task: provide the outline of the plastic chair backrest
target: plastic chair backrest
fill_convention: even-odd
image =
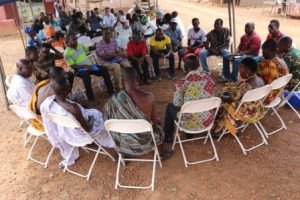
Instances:
[[[105,121],[104,125],[112,141],[114,141],[116,151],[120,153],[121,153],[120,147],[119,146],[117,142],[113,139],[113,132],[119,133],[123,135],[128,134],[137,134],[141,133],[150,132],[151,133],[151,137],[154,145],[154,148],[158,151],[153,131],[152,126],[148,121],[141,119],[112,119]],[[134,145],[136,144],[131,144]]]
[[[101,36],[97,36],[99,37],[95,37],[91,39],[94,43],[97,43],[101,41],[103,37]]]
[[[213,98],[204,99],[193,101],[186,102],[181,108],[181,113],[199,113],[207,111],[212,110],[219,107],[221,103],[221,99],[218,97],[211,97]]]
[[[276,79],[271,83],[272,89],[273,90],[281,89],[282,88],[286,86],[292,78],[293,75],[292,74],[288,74],[284,76]]]
[[[11,84],[11,82],[13,75],[9,75],[11,76],[7,76],[5,80],[5,85],[8,87],[6,88],[10,88]]]
[[[122,120],[124,119],[109,119],[111,120],[107,120],[104,124],[107,131],[111,131],[120,133],[131,134],[135,134],[147,132],[151,132],[152,130],[152,126],[148,121],[140,119]]]
[[[36,114],[31,111],[27,108],[26,107],[22,107],[14,105],[11,105],[9,106],[12,111],[16,113],[19,117],[26,121],[26,123],[30,124],[30,120],[32,119],[36,119],[37,120],[41,123],[37,118]]]
[[[70,128],[77,128],[82,129],[81,125],[80,124],[75,118],[68,116],[64,116],[51,113],[48,113],[47,116],[49,119],[50,120],[60,126]]]
[[[258,88],[250,90],[247,92],[246,93],[243,97],[241,101],[240,105],[247,102],[251,102],[260,100],[267,97],[267,96],[270,92],[272,90],[272,86],[270,85],[265,85],[265,86]]]

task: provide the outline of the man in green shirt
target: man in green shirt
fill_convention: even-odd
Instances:
[[[75,34],[69,34],[66,39],[67,47],[64,53],[64,57],[69,67],[74,70],[76,76],[80,77],[83,81],[86,89],[86,93],[89,101],[94,102],[95,100],[91,83],[91,79],[90,75],[102,76],[104,80],[109,94],[113,94],[113,92],[114,92],[112,83],[108,70],[105,68],[92,63],[90,59],[87,56],[88,51],[89,53],[89,48],[77,43],[77,39]]]
[[[289,69],[289,71],[293,76],[291,80],[287,86],[287,89],[290,91],[299,83],[300,79],[300,50],[296,49],[297,48],[292,47],[293,42],[291,38],[289,37],[284,37],[280,39],[278,49],[278,53],[281,54],[286,64]],[[300,91],[300,85],[297,89],[296,87],[296,91]]]

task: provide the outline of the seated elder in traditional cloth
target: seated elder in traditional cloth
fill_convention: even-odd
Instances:
[[[29,105],[29,109],[35,113],[39,115],[40,115],[40,106],[46,98],[55,94],[51,87],[51,82],[52,82],[56,79],[64,77],[66,77],[66,75],[64,71],[61,67],[54,67],[50,70],[49,74],[49,78],[47,78],[44,80],[43,80],[36,84],[33,91],[31,100]]]
[[[84,46],[77,43],[77,38],[75,34],[71,34],[66,37],[67,46],[68,46],[64,52],[64,56],[67,63],[69,67],[75,71],[75,75],[81,78],[83,81],[88,99],[91,103],[96,101],[94,95],[92,86],[91,81],[91,75],[102,76],[104,80],[109,94],[111,94],[114,92],[112,83],[108,70],[104,67],[102,67],[92,63],[92,62],[87,55],[89,48]]]
[[[114,81],[116,89],[119,90],[122,88],[121,81],[121,75],[120,73],[121,67],[129,67],[130,65],[126,59],[126,55],[124,55],[124,52],[119,48],[116,40],[112,38],[111,32],[108,28],[104,28],[102,34],[103,32],[103,38],[97,45],[96,54],[100,57],[101,65],[105,67],[108,70],[113,72]]]
[[[205,49],[201,50],[200,55],[201,66],[205,72],[209,72],[209,70],[207,62],[207,57],[213,55],[219,56],[217,55],[219,55],[223,57],[223,59],[227,57],[230,53],[229,48],[230,36],[230,32],[228,28],[223,27],[223,20],[219,18],[215,20],[214,25],[214,29],[211,31],[206,35],[207,39],[206,43],[205,44]]]
[[[278,53],[281,54],[289,70],[289,71],[293,76],[286,89],[290,91],[299,83],[300,79],[300,50],[295,48],[292,46],[293,42],[291,38],[289,37],[284,37],[280,40],[278,48]],[[300,92],[300,86],[294,90]]]
[[[259,63],[257,74],[264,80],[265,84],[271,84],[273,80],[288,74],[290,72],[289,71],[284,61],[279,58],[276,53],[278,46],[277,42],[272,39],[265,41],[262,47],[263,53],[262,51],[263,57],[263,58]],[[268,96],[265,103],[267,104],[271,102],[279,92],[281,92],[284,88],[280,90],[272,91]]]
[[[264,109],[263,102],[252,102],[246,103],[241,107],[239,112],[235,116],[235,111],[239,105],[240,102],[245,93],[249,90],[264,86],[264,82],[263,79],[256,75],[256,72],[258,67],[257,63],[253,58],[247,57],[242,60],[240,64],[239,69],[240,76],[243,80],[239,82],[235,83],[229,83],[224,86],[219,93],[219,95],[223,102],[220,108],[217,116],[215,121],[214,134],[221,133],[225,127],[229,132],[235,135],[237,131],[235,127],[235,121],[240,120],[251,123],[256,121],[262,118],[264,113]]]
[[[152,60],[155,74],[156,78],[156,81],[161,81],[161,74],[160,70],[159,61],[162,58],[168,58],[169,60],[169,70],[168,68],[169,74],[169,79],[174,80],[176,80],[175,71],[175,60],[173,52],[172,54],[172,49],[171,40],[168,36],[164,34],[162,29],[158,28],[155,33],[155,35],[150,38],[150,53]]]
[[[135,72],[133,68],[125,68],[122,72],[122,76],[124,85],[124,89],[110,98],[104,107],[103,114],[104,112],[104,120],[113,119],[145,119],[153,124],[153,129],[157,145],[160,145],[159,150],[162,151],[161,145],[163,142],[163,138],[162,131],[155,113],[155,96],[151,93],[145,92],[137,88],[137,77]],[[118,144],[122,153],[130,155],[142,155],[147,153],[153,150],[153,144],[151,141],[151,134],[148,132],[143,134],[132,134],[124,136],[116,133],[112,135],[114,139]]]
[[[186,69],[188,73],[184,79],[179,80],[175,86],[175,91],[173,99],[173,103],[169,103],[166,109],[165,116],[165,123],[164,127],[165,137],[165,142],[173,142],[173,134],[175,125],[173,120],[177,120],[180,109],[183,104],[189,101],[198,100],[213,97],[215,90],[215,83],[211,77],[204,73],[200,73],[199,66],[200,68],[199,60],[197,56],[193,54],[187,56],[184,64]],[[213,111],[203,113],[187,114],[186,113],[183,117],[181,126],[186,128],[190,130],[198,130],[206,128],[206,126],[209,126],[214,119]]]
[[[27,107],[30,101],[31,97],[34,87],[34,82],[29,79],[31,76],[33,71],[29,61],[25,59],[20,59],[16,64],[16,71],[11,80],[10,86],[8,90],[7,95],[8,99],[15,105],[23,107]]]
[[[241,37],[240,42],[240,43],[236,52],[232,54],[231,54],[225,59],[223,59],[223,75],[226,80],[235,82],[236,80],[237,82],[239,68],[238,68],[241,61],[243,59],[246,57],[258,57],[255,59],[258,59],[259,52],[261,44],[261,40],[258,34],[254,31],[256,25],[252,22],[248,22],[245,26],[245,34]],[[233,63],[232,71],[230,73],[230,62],[232,59]]]
[[[132,66],[136,71],[139,77],[139,81],[141,85],[141,83],[149,84],[151,83],[149,79],[149,73],[148,62],[146,58],[147,52],[147,47],[146,42],[147,41],[143,40],[141,32],[137,31],[135,33],[134,31],[132,38],[129,42],[127,46],[127,57],[130,62]]]
[[[77,147],[73,150],[68,164],[66,160],[69,155],[71,151],[72,147],[67,141],[74,142],[81,142],[88,141],[91,139],[81,131],[77,129],[69,128],[60,126],[56,124],[49,120],[47,114],[51,113],[75,118],[81,125],[84,130],[86,131],[102,145],[108,147],[113,147],[113,144],[104,128],[103,122],[102,113],[95,109],[85,109],[81,106],[67,99],[70,92],[70,86],[68,81],[66,78],[62,77],[51,82],[51,86],[55,94],[51,96],[47,97],[41,105],[40,110],[42,115],[44,127],[48,135],[49,140],[54,147],[59,148],[61,154],[64,159],[60,164],[60,168],[66,165],[70,165],[74,164],[76,160],[79,156],[79,151]]]

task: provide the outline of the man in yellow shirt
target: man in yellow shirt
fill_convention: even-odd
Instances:
[[[174,68],[175,64],[174,54],[172,53],[172,49],[171,40],[168,36],[164,34],[162,29],[158,28],[155,35],[150,38],[150,54],[152,58],[156,80],[157,81],[161,81],[160,69],[159,64],[159,59],[162,58],[168,58],[169,60],[169,79],[174,80],[176,80],[175,72]]]

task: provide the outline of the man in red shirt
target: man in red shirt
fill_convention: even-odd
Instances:
[[[146,57],[147,51],[147,47],[146,42],[142,38],[141,32],[137,32],[139,31],[133,33],[132,39],[128,42],[127,47],[127,57],[130,62],[132,66],[137,72],[139,76],[139,80],[140,84],[144,83],[145,84],[149,84],[151,83],[149,79],[149,72],[148,63]]]
[[[267,36],[266,40],[273,39],[277,41],[278,44],[280,40],[280,39],[284,37],[285,36],[282,32],[281,33],[279,29],[280,25],[280,22],[278,20],[274,19],[272,20],[271,20],[269,25],[268,26],[269,34]]]
[[[254,59],[258,61],[259,50],[261,45],[261,40],[258,34],[254,32],[255,26],[256,25],[252,22],[248,22],[245,26],[245,34],[241,37],[239,46],[235,53],[230,54],[227,58],[223,60],[223,74],[225,78],[229,81],[231,81],[236,82],[237,80],[240,62],[246,57],[255,57]],[[231,59],[233,62],[233,68],[231,74],[230,71],[230,63]]]

